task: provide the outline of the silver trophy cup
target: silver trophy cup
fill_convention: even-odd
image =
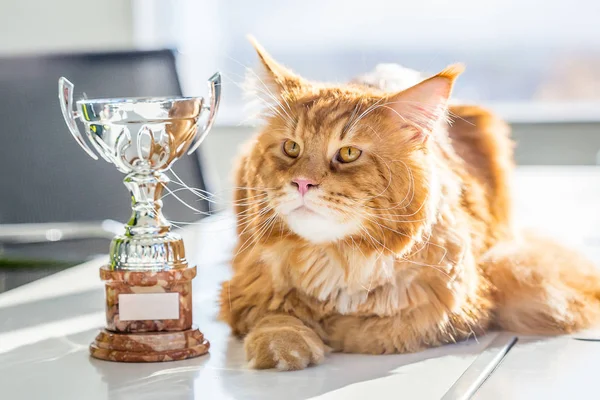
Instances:
[[[94,159],[99,159],[86,143],[76,123],[77,118],[84,124],[86,137],[100,156],[117,167],[119,171],[127,174],[124,181],[131,194],[133,214],[126,226],[126,234],[114,237],[110,249],[110,264],[112,269],[129,270],[161,270],[187,267],[181,236],[170,231],[170,225],[161,212],[162,203],[161,198],[164,187],[170,179],[164,174],[176,160],[186,153],[190,154],[197,149],[213,125],[220,101],[221,75],[217,73],[209,79],[210,98],[208,102],[201,97],[173,98],[130,98],[86,99],[75,102],[77,110],[73,110],[73,84],[63,77],[59,78],[59,97],[64,118],[72,135],[82,148]],[[200,120],[206,121],[199,127]]]
[[[194,152],[212,127],[220,102],[221,76],[217,73],[209,79],[210,96],[208,101],[200,97],[83,99],[76,102],[73,110],[73,84],[63,77],[59,79],[59,97],[63,116],[72,135],[82,148],[94,159],[98,159],[96,153],[126,174],[124,182],[129,190],[132,201],[132,216],[125,226],[125,233],[114,237],[110,246],[108,264],[100,268],[100,278],[105,281],[106,297],[106,328],[100,332],[90,347],[91,356],[101,359],[124,362],[149,362],[178,360],[202,355],[208,351],[209,343],[192,321],[192,280],[196,274],[196,267],[188,265],[181,236],[171,231],[171,226],[162,213],[162,193],[169,180],[165,173],[180,156]],[[77,120],[84,126],[84,134],[78,129]]]

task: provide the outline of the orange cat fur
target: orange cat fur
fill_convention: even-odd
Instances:
[[[600,276],[594,267],[580,256],[548,240],[513,233],[509,176],[513,165],[508,125],[480,107],[467,105],[447,106],[451,89],[462,68],[454,65],[403,92],[392,94],[362,84],[334,85],[310,83],[274,61],[258,44],[254,43],[264,69],[258,90],[267,104],[266,125],[248,145],[237,167],[235,203],[239,241],[233,261],[233,277],[222,285],[220,316],[244,342],[248,362],[256,368],[300,369],[323,360],[328,350],[376,354],[412,352],[481,334],[492,327],[526,333],[560,334],[587,327],[599,318]],[[347,163],[339,153],[341,148],[350,155],[361,152],[357,159]]]

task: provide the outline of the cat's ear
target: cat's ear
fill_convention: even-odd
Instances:
[[[448,107],[448,101],[450,97],[455,80],[464,70],[464,65],[458,64],[449,66],[439,73],[405,90],[394,95],[389,98],[388,106],[391,117],[397,119],[401,123],[413,125],[419,129],[420,134],[416,137],[426,141],[429,135],[441,121],[446,119]]]
[[[257,53],[261,64],[260,70],[255,73],[251,72],[252,75],[257,74],[253,77],[259,82],[254,82],[255,85],[263,85],[262,90],[269,90],[271,95],[277,95],[287,91],[292,91],[301,87],[303,83],[302,79],[291,71],[274,60],[258,42],[255,38],[249,35],[248,40],[250,41]],[[252,79],[253,75],[248,78]],[[261,90],[258,86],[256,89]]]

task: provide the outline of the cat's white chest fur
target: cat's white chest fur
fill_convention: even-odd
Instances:
[[[287,249],[277,246],[263,253],[263,260],[270,266],[275,286],[282,290],[294,288],[320,301],[334,305],[337,311],[342,314],[354,312],[365,302],[373,289],[383,284],[394,282],[394,257],[377,254],[365,256],[358,249],[341,252],[333,248],[311,246],[304,249],[289,247]]]

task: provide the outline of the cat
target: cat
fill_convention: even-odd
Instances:
[[[399,91],[383,91],[378,79],[361,78],[343,85],[310,82],[278,63],[253,39],[263,71],[254,78],[257,96],[263,99],[265,125],[242,151],[236,171],[235,208],[239,241],[232,261],[233,277],[222,284],[219,317],[230,325],[233,334],[242,337],[249,366],[260,369],[298,370],[323,361],[329,351],[376,354],[414,352],[480,335],[491,329],[503,329],[526,334],[563,334],[586,328],[597,322],[600,314],[600,273],[584,257],[552,241],[514,228],[511,213],[510,175],[513,169],[513,146],[508,125],[492,113],[476,105],[449,103],[453,84],[464,68],[455,64],[428,78],[412,75]]]

